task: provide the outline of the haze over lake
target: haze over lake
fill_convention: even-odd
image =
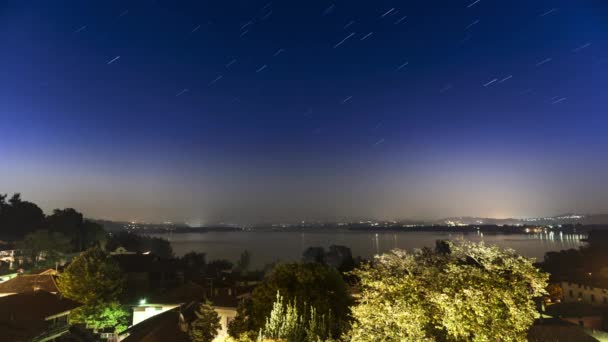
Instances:
[[[252,268],[261,268],[265,265],[277,261],[298,261],[306,248],[314,246],[327,247],[331,245],[343,245],[351,248],[353,255],[368,258],[395,248],[405,249],[409,251],[426,246],[432,247],[438,239],[458,241],[463,238],[475,242],[484,241],[486,244],[515,249],[519,254],[541,260],[546,252],[581,247],[583,243],[584,235],[551,233],[545,234],[491,234],[469,233],[424,232],[279,232],[258,231],[254,232],[220,232],[169,234],[152,234],[169,240],[177,257],[192,251],[207,253],[207,260],[224,259],[235,261],[244,250],[248,250],[252,256]]]

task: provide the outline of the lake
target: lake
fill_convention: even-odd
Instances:
[[[353,255],[368,258],[395,248],[399,248],[411,251],[417,248],[434,246],[436,239],[455,240],[464,239],[476,242],[483,241],[488,245],[494,245],[505,248],[511,248],[523,255],[541,260],[546,252],[573,248],[577,248],[586,242],[580,241],[586,236],[577,234],[544,233],[538,234],[496,234],[468,233],[428,232],[352,232],[348,231],[314,232],[303,232],[250,231],[246,232],[218,232],[167,234],[151,234],[169,240],[176,255],[180,256],[191,251],[206,253],[207,260],[224,259],[235,261],[245,249],[251,253],[252,268],[257,269],[276,261],[298,261],[306,248],[313,246],[329,247],[331,245],[343,245],[351,248]]]

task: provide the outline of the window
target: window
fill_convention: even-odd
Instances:
[[[569,295],[570,297],[574,297],[573,292],[572,290],[569,290]]]
[[[608,304],[608,298],[606,297],[604,297],[603,300],[603,304]]]
[[[591,294],[590,298],[591,296],[591,302],[595,302],[595,298],[594,294]]]

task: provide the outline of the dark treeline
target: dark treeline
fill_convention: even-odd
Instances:
[[[18,241],[22,240],[27,236],[36,232],[44,231],[57,237],[68,240],[72,251],[81,251],[93,245],[97,245],[105,241],[106,234],[102,226],[89,220],[85,219],[81,213],[72,208],[60,209],[55,209],[51,215],[45,215],[43,211],[34,203],[23,200],[18,192],[9,198],[6,194],[0,194],[0,239],[8,241]]]
[[[106,245],[106,249],[113,252],[117,247],[122,247],[131,252],[141,253],[145,253],[149,252],[162,258],[173,258],[173,250],[168,240],[160,238],[134,234],[135,233],[123,232],[111,234]]]

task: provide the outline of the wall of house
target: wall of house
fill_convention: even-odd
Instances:
[[[236,308],[226,307],[220,307],[214,306],[214,310],[217,312],[220,317],[221,330],[217,332],[219,333],[213,341],[223,341],[228,335],[228,323],[235,318],[237,313]]]
[[[584,285],[567,282],[563,282],[559,285],[561,285],[563,293],[563,302],[566,303],[582,302],[594,305],[608,305],[608,290],[599,288],[596,288]]]
[[[170,310],[179,306],[178,304],[146,304],[133,307],[133,312],[132,325],[135,325],[149,318],[157,315],[166,311]]]

